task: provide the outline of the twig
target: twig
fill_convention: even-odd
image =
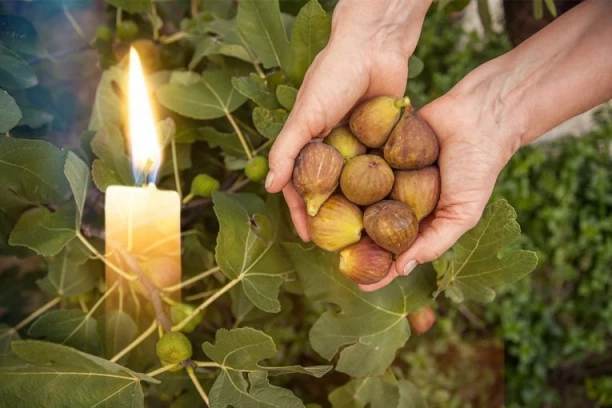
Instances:
[[[27,317],[19,323],[12,328],[8,330],[0,336],[0,339],[10,336],[16,333],[35,319],[43,314],[48,310],[57,305],[62,300],[62,296],[58,296],[53,299],[32,313]]]
[[[191,0],[191,5],[190,10],[191,14],[191,18],[194,18],[198,13],[199,5],[199,1],[201,0]]]
[[[196,294],[189,296],[188,295],[185,299],[188,301],[190,301],[202,299],[206,298],[210,296],[216,292],[216,289],[212,289],[214,290],[210,290]]]
[[[188,368],[187,366],[187,372],[195,387],[199,393],[201,397],[207,406],[209,406],[209,400],[208,396],[202,387],[194,372],[193,367],[189,366]]]
[[[230,123],[234,129],[241,143],[246,155],[249,160],[253,157],[252,153],[249,147],[242,131],[236,122],[233,116],[230,112],[226,110],[225,114]]]
[[[180,179],[180,175],[178,167],[178,161],[177,156],[176,143],[174,138],[173,136],[171,143],[171,147],[173,163],[173,170],[175,179],[176,189],[177,192],[180,200],[183,196],[182,192],[182,188]]]
[[[172,292],[183,288],[199,281],[215,273],[221,269],[217,266],[202,272],[201,273],[178,284],[168,287],[162,289],[167,292]]]
[[[162,36],[160,39],[160,43],[163,44],[170,44],[174,42],[178,41],[188,36],[187,35],[186,33],[181,31],[182,32],[177,32],[168,36]]]
[[[117,28],[121,25],[123,16],[123,9],[121,8],[117,8],[117,10],[115,18],[116,28]]]
[[[220,368],[223,367],[219,364],[215,362],[193,361],[193,363],[195,363],[197,367],[218,368]]]
[[[163,328],[164,332],[168,332],[171,328],[171,321],[163,310],[163,304],[159,292],[153,283],[145,276],[136,260],[121,248],[118,248],[118,252],[123,258],[132,271],[135,272],[138,278],[148,293],[155,312],[156,318],[159,323]]]
[[[169,365],[163,366],[157,369],[146,374],[147,376],[154,377],[158,375],[168,371],[173,368],[176,367],[176,364],[173,364]]]
[[[63,8],[63,13],[68,20],[75,31],[83,40],[89,43],[89,42],[84,32],[78,23],[74,18],[70,12],[65,8]]]
[[[458,305],[457,308],[461,314],[462,313],[472,324],[474,324],[479,327],[483,327],[484,326],[484,322],[469,310],[466,306],[462,305]]]
[[[117,273],[126,280],[131,281],[135,281],[139,277],[131,275],[124,271],[116,265],[110,261],[103,255],[77,230],[76,236],[92,253],[110,268]]]
[[[207,308],[211,304],[238,283],[242,280],[240,276],[239,278],[233,280],[228,283],[194,310],[185,318],[179,323],[172,327],[172,331],[179,331],[185,327],[193,318]]]
[[[156,330],[158,324],[157,320],[153,320],[153,321],[149,328],[122,350],[113,357],[109,361],[116,362],[136,347],[141,343]]]
[[[157,21],[159,18],[157,11],[157,8],[155,2],[151,2],[151,13],[153,17],[152,19],[153,33],[153,40],[156,41],[159,39],[159,30],[157,25]]]

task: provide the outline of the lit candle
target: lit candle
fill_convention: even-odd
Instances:
[[[113,311],[120,310],[130,315],[138,325],[150,325],[155,315],[152,303],[160,300],[151,298],[151,287],[155,290],[174,285],[181,282],[180,207],[179,195],[174,191],[160,191],[155,186],[155,177],[162,160],[162,149],[156,130],[156,125],[138,53],[132,47],[130,54],[128,81],[128,135],[135,178],[141,187],[111,186],[106,190],[105,213],[106,255],[110,265],[117,266],[131,275],[146,277],[129,282],[125,279],[106,301],[107,318]],[[106,267],[106,288],[110,288],[121,278],[110,266]],[[175,301],[180,299],[180,290],[169,294]]]

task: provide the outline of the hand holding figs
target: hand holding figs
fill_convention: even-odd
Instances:
[[[297,158],[293,173],[293,185],[306,204],[310,233],[314,244],[327,251],[339,251],[339,268],[341,273],[357,283],[367,285],[377,283],[387,275],[396,256],[406,251],[417,238],[420,221],[435,209],[439,199],[441,183],[439,170],[435,164],[439,153],[438,141],[434,132],[411,105],[408,97],[398,99],[388,96],[380,96],[363,101],[350,113],[348,125],[340,125],[331,131],[323,143],[311,142],[304,147]]]

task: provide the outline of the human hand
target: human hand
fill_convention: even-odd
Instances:
[[[437,135],[440,146],[438,165],[440,169],[441,187],[440,197],[436,210],[421,222],[419,235],[409,250],[397,257],[386,278],[374,285],[359,285],[362,291],[372,291],[382,288],[399,276],[404,276],[411,272],[417,265],[433,261],[439,257],[447,250],[465,233],[477,224],[491,195],[498,175],[518,146],[520,132],[516,125],[509,125],[496,114],[499,109],[497,99],[488,97],[495,86],[496,79],[488,80],[485,75],[489,67],[484,67],[485,72],[477,72],[446,95],[430,103],[418,111],[419,116],[429,124]],[[481,82],[473,81],[474,76],[481,76]],[[478,83],[476,87],[471,86]]]
[[[413,9],[403,1],[385,0],[380,2],[364,2],[357,4],[341,1],[334,12],[333,30],[329,43],[317,56],[307,73],[289,117],[272,148],[269,157],[270,171],[266,180],[266,189],[272,193],[282,190],[291,213],[292,220],[300,237],[306,241],[310,240],[304,202],[290,183],[295,159],[304,145],[313,139],[327,135],[331,129],[339,124],[359,101],[380,95],[391,95],[399,98],[404,95],[408,71],[407,60],[414,50],[429,0],[420,1],[422,7]],[[399,8],[395,14],[389,12],[394,6]]]

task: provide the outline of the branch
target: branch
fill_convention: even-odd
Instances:
[[[187,366],[187,372],[190,378],[201,397],[207,406],[210,406],[209,400],[208,396],[202,387],[194,372],[193,367],[189,366],[188,368]]]
[[[16,333],[31,322],[44,313],[56,305],[62,300],[62,296],[57,296],[57,297],[48,302],[44,305],[32,313],[18,324],[1,335],[0,334],[0,339],[10,336]]]
[[[157,320],[153,320],[153,321],[149,328],[122,350],[113,357],[110,361],[112,362],[116,362],[136,347],[141,343],[149,336],[154,332],[158,324]]]
[[[172,292],[183,288],[199,281],[215,273],[221,269],[217,266],[216,266],[197,275],[178,284],[162,289],[167,292]]]

